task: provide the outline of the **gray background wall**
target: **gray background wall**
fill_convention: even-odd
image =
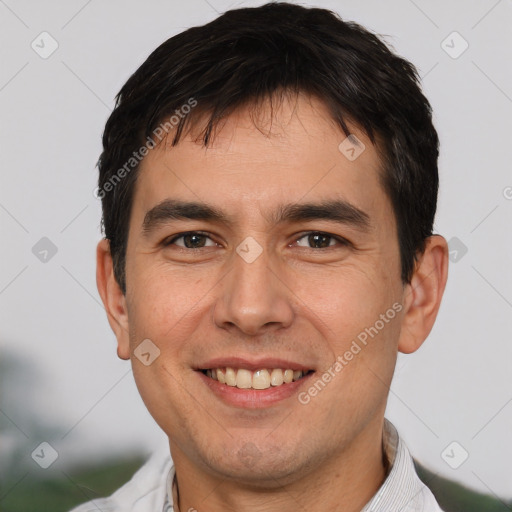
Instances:
[[[232,2],[228,0],[152,1],[91,0],[47,1],[0,0],[0,136],[2,185],[0,189],[0,217],[2,240],[0,275],[0,318],[4,385],[0,414],[2,459],[6,465],[14,457],[24,457],[29,471],[42,471],[29,456],[45,440],[59,454],[54,466],[64,468],[79,460],[140,449],[148,451],[165,445],[165,439],[146,411],[134,385],[129,363],[116,358],[115,343],[95,286],[95,246],[100,237],[100,203],[93,195],[102,128],[113,106],[113,98],[128,77],[157,45],[185,28],[209,21],[230,7],[259,5],[264,2]],[[336,10],[345,19],[354,20],[387,37],[397,51],[417,65],[433,108],[442,146],[440,164],[441,189],[436,229],[450,241],[452,261],[448,284],[438,321],[428,341],[417,354],[399,357],[386,415],[395,423],[415,456],[434,471],[491,494],[512,498],[512,387],[511,382],[512,332],[512,176],[510,164],[512,97],[512,4],[511,0],[440,1],[404,0],[351,2],[340,0],[308,3]],[[47,462],[54,453],[46,446]]]

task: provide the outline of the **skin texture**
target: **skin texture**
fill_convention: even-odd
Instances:
[[[358,158],[350,162],[337,147],[346,138],[318,99],[301,95],[293,99],[286,97],[271,117],[269,104],[237,110],[220,127],[210,149],[200,146],[193,131],[174,148],[162,145],[149,152],[142,163],[131,214],[126,263],[127,293],[124,297],[113,275],[108,240],[100,241],[97,252],[97,284],[118,343],[118,356],[131,360],[136,383],[147,408],[170,439],[170,448],[177,472],[180,510],[296,511],[301,508],[315,512],[328,510],[359,511],[378,489],[385,477],[381,448],[384,411],[398,351],[409,353],[418,349],[429,334],[438,311],[447,278],[448,253],[445,239],[438,235],[430,237],[410,284],[402,284],[396,224],[390,202],[379,181],[379,154],[368,138],[354,126],[350,129],[367,147]],[[396,302],[403,309],[305,406],[296,397],[310,386],[300,387],[294,395],[268,407],[254,409],[231,406],[212,393],[195,368],[212,357],[278,357],[314,368],[317,378],[350,348],[351,343],[366,327],[372,326]],[[269,215],[279,205],[341,198],[367,213],[370,223],[368,230],[326,219],[274,224]],[[141,228],[147,211],[166,198],[204,202],[221,209],[232,217],[232,224],[197,220],[170,220],[144,236]],[[160,350],[160,356],[147,367],[133,355],[138,345],[148,337]],[[202,249],[185,248],[183,237],[167,247],[163,242],[184,231],[206,231]],[[247,236],[256,240],[263,250],[256,260],[248,264],[235,250]],[[308,233],[318,231],[349,240],[348,246],[328,237],[325,248],[308,242]]]

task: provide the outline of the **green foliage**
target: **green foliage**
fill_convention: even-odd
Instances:
[[[432,491],[442,509],[446,512],[508,512],[512,511],[512,502],[507,503],[494,497],[476,492],[456,482],[443,478],[428,470],[415,461],[415,464],[418,475],[421,479]]]
[[[77,505],[95,498],[104,497],[109,495],[122,485],[128,481],[137,470],[145,462],[145,458],[137,456],[128,459],[109,461],[98,467],[80,468],[74,470],[53,472],[51,476],[46,478],[38,478],[36,473],[31,472],[6,482],[0,487],[0,512],[39,512],[43,511],[66,512]]]

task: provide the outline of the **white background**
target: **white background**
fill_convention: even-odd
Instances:
[[[27,471],[41,471],[29,457],[41,441],[49,441],[60,454],[54,468],[65,468],[80,460],[166,445],[164,437],[145,409],[134,384],[129,363],[117,359],[114,340],[95,286],[95,246],[100,237],[100,203],[93,195],[97,177],[95,165],[101,150],[100,137],[117,91],[156,46],[187,27],[208,22],[230,7],[259,5],[264,2],[231,2],[227,0],[151,1],[0,1],[0,57],[1,161],[0,216],[2,243],[0,274],[0,321],[4,374],[0,418],[3,461],[25,460]],[[512,369],[512,242],[512,176],[510,163],[512,98],[512,2],[508,0],[441,1],[401,0],[336,1],[316,1],[309,4],[336,10],[344,19],[357,21],[381,35],[420,70],[426,94],[432,104],[441,141],[440,175],[441,183],[436,229],[449,240],[456,236],[468,249],[450,268],[449,281],[437,323],[427,341],[417,354],[400,357],[390,396],[387,416],[393,421],[416,458],[437,473],[491,494],[512,498]],[[455,440],[470,456],[458,469],[451,469],[440,455]],[[56,51],[44,60],[30,46],[44,30],[59,43]],[[40,238],[47,237],[57,246],[57,254],[43,264],[31,251]],[[456,59],[442,48],[443,41],[457,53],[465,43],[450,33],[457,31],[470,46]],[[461,457],[457,447],[452,456]]]

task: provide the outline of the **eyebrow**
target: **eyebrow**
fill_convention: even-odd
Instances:
[[[366,232],[370,231],[372,225],[368,214],[345,200],[338,199],[334,200],[325,200],[320,202],[294,203],[279,206],[266,218],[270,223],[275,225],[280,223],[319,220],[326,220],[352,226]],[[165,199],[149,210],[145,215],[142,227],[143,234],[147,236],[153,231],[162,225],[174,220],[197,220],[221,223],[231,227],[234,223],[233,218],[221,210],[206,203],[185,201],[169,199]]]

